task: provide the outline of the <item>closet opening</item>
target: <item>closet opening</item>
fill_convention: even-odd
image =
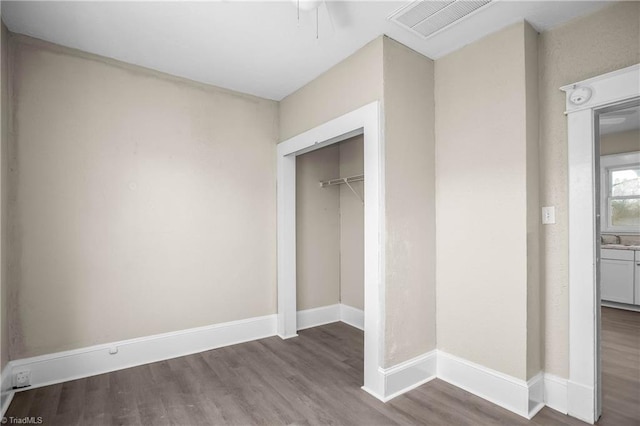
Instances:
[[[297,329],[301,330],[323,324],[343,320],[341,311],[351,311],[345,322],[363,331],[364,323],[364,166],[363,134],[346,140],[296,157],[296,275]],[[313,317],[314,310],[320,314]]]
[[[382,365],[384,321],[384,183],[383,146],[380,105],[376,101],[279,143],[277,147],[277,284],[278,294],[277,333],[282,339],[296,338],[298,329],[324,322],[340,321],[365,329],[362,338],[364,342],[362,388],[380,400],[385,400],[385,386]],[[345,161],[341,171],[339,162],[341,148],[343,159],[361,152],[360,160]],[[356,226],[348,228],[349,221],[359,221],[360,237]],[[313,157],[333,161],[316,162]],[[303,219],[298,223],[298,209]],[[339,207],[341,202],[343,206],[341,219]]]
[[[297,330],[300,335],[324,342],[344,360],[340,368],[352,373],[362,387],[364,335],[364,221],[364,138],[361,134],[343,141],[300,155],[296,157],[296,286]]]

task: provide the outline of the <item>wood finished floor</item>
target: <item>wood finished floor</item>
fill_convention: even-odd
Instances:
[[[640,312],[635,312],[603,307],[602,312],[601,352],[602,362],[602,391],[603,405],[602,416],[598,425],[640,425]]]
[[[298,332],[300,337],[284,341],[274,337],[83,379],[17,393],[6,415],[14,417],[41,416],[46,425],[224,425],[310,425],[321,424],[366,425],[583,425],[585,424],[545,407],[531,422],[440,380],[434,380],[385,404],[361,390],[363,362],[363,333],[340,322]],[[640,425],[640,314],[608,309],[603,312],[603,355],[604,413],[599,425]]]

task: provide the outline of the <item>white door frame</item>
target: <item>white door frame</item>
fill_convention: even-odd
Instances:
[[[277,148],[277,241],[278,335],[284,339],[297,336],[296,315],[296,156],[362,134],[364,138],[365,205],[364,210],[364,260],[365,264],[364,285],[364,389],[380,399],[384,397],[384,380],[378,369],[382,366],[384,320],[384,148],[380,103],[376,101],[280,143]]]
[[[593,424],[600,416],[599,377],[599,316],[600,306],[597,270],[599,258],[597,236],[598,229],[596,215],[599,200],[595,199],[597,192],[595,186],[599,172],[597,168],[598,160],[595,154],[596,123],[595,118],[601,109],[626,102],[640,97],[640,64],[616,71],[560,88],[566,93],[566,111],[568,126],[569,221],[569,378],[567,386],[567,404],[568,414]]]

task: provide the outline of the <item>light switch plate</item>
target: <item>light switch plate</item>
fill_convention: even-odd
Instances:
[[[542,207],[542,224],[554,224],[556,223],[555,218],[555,207],[553,206],[550,206],[546,207]]]

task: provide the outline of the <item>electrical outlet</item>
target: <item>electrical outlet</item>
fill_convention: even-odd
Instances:
[[[30,386],[31,377],[30,370],[23,370],[25,371],[20,371],[15,373],[14,378],[14,388],[22,388]]]
[[[554,224],[556,223],[555,218],[555,208],[554,206],[551,206],[547,207],[542,207],[542,224]]]

